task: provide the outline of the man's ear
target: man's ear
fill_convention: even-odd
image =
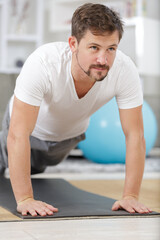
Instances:
[[[72,53],[76,52],[78,47],[78,43],[76,37],[74,36],[70,36],[68,40],[70,48],[72,52]]]

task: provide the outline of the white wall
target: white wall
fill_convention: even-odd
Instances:
[[[159,19],[160,21],[160,0],[146,0],[146,16],[150,18],[157,19]]]

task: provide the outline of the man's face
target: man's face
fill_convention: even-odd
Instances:
[[[109,70],[113,64],[116,55],[116,51],[118,46],[119,40],[119,36],[118,31],[116,31],[109,35],[110,34],[100,35],[94,35],[88,30],[84,36],[80,41],[80,43],[76,42],[75,46],[74,51],[72,51],[75,55],[75,61],[77,61],[77,64],[80,71],[83,71],[88,77],[94,81],[102,81],[107,75]]]

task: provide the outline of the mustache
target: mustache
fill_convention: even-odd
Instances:
[[[110,69],[108,65],[104,65],[98,64],[97,65],[93,64],[91,65],[90,65],[89,69],[94,68],[99,68],[105,70],[109,70]]]

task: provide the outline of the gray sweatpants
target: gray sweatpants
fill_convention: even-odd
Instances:
[[[68,156],[71,150],[74,149],[79,142],[85,139],[85,133],[82,134],[76,137],[59,142],[45,141],[43,141],[39,139],[32,136],[30,136],[31,154],[31,173],[34,173],[43,172],[47,166],[57,165],[59,163]],[[2,126],[2,130],[0,133],[0,164],[6,168],[8,167],[8,162],[7,143],[7,139],[9,126],[10,122],[9,109],[9,103],[8,105],[3,119]]]

